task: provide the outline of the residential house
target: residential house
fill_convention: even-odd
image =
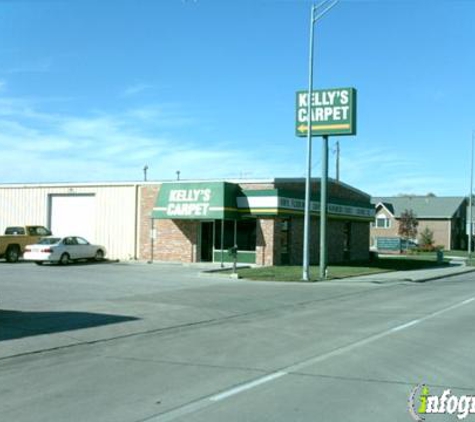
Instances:
[[[418,242],[420,234],[427,227],[433,232],[434,240],[434,245],[442,245],[446,250],[465,249],[467,244],[466,230],[467,210],[467,198],[463,197],[412,196],[397,196],[395,197],[373,197],[372,202],[375,207],[375,219],[370,229],[370,245],[375,248],[378,236],[388,238],[398,237],[399,223],[402,213],[406,210],[412,210],[419,222],[417,238],[412,240]]]

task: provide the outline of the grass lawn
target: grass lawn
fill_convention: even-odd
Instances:
[[[366,262],[362,263],[357,262],[350,265],[330,265],[328,268],[328,279],[334,279],[393,271],[404,271],[438,267],[434,254],[434,258],[430,258],[422,256],[404,256],[382,257],[370,263]],[[273,267],[247,268],[238,270],[239,277],[256,280],[281,281],[302,281],[302,266],[275,266]],[[319,266],[312,266],[310,272],[312,281],[317,281],[319,276]],[[449,265],[445,261],[442,265]]]
[[[468,258],[468,252],[465,250],[454,250],[450,251],[444,251],[444,255],[449,256],[461,257]],[[472,256],[474,255],[472,251]]]
[[[413,251],[403,255],[403,256],[418,257],[424,257],[428,259],[436,259],[436,252],[431,252]],[[457,251],[455,250],[451,251],[447,251],[443,251],[444,256],[465,257],[469,256],[468,255],[466,251]]]
[[[468,251],[464,250],[455,250],[451,251],[444,251],[444,255],[446,256],[455,257],[466,258],[467,260],[467,265],[474,266],[475,266],[475,251],[471,251],[471,258],[470,263],[468,260],[469,256]]]
[[[444,251],[444,257],[448,257],[465,258],[467,259],[466,263],[471,266],[475,266],[475,251],[472,251],[470,263],[468,260],[468,252],[465,250],[452,250],[450,251]],[[436,252],[416,252],[411,254],[407,255],[415,259],[417,258],[428,259],[436,259]]]

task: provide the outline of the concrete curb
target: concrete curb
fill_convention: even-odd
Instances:
[[[464,267],[459,268],[455,269],[451,272],[442,273],[426,276],[416,276],[418,275],[404,277],[403,273],[398,277],[391,278],[389,277],[385,278],[383,277],[378,279],[376,275],[372,278],[356,277],[350,277],[343,279],[338,280],[340,281],[353,282],[363,282],[377,284],[387,284],[395,282],[400,282],[421,283],[446,278],[462,275],[468,273],[475,272],[475,267],[471,268]],[[385,275],[392,274],[396,274],[393,272],[389,273],[384,273]]]
[[[354,283],[358,283],[385,284],[406,282],[415,283],[422,283],[440,279],[452,277],[468,273],[475,272],[475,267],[466,267],[453,268],[454,271],[443,274],[438,274],[431,276],[409,277],[402,274],[397,278],[396,273],[404,273],[404,271],[397,272],[391,271],[368,275],[369,276],[360,276],[340,278],[336,278],[324,280],[299,281],[265,280],[256,280],[244,278],[238,278],[242,281],[272,283],[281,283],[322,285],[322,284],[343,283],[347,284]],[[224,277],[224,274],[219,274],[219,272],[209,273],[211,272],[201,272],[200,276],[219,276]],[[388,275],[394,275],[394,278],[388,277]],[[378,279],[379,275],[383,276]]]
[[[420,282],[424,282],[441,279],[444,278],[452,277],[463,274],[475,272],[475,267],[473,268],[468,268],[464,270],[446,274],[438,275],[431,277],[421,279],[411,280],[407,280],[405,281]]]

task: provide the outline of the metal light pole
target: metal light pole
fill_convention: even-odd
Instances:
[[[338,0],[330,1],[326,0],[317,5],[312,5],[311,11],[310,26],[309,55],[309,78],[308,95],[307,114],[308,118],[307,129],[307,171],[305,189],[304,231],[303,250],[303,273],[302,278],[305,282],[309,280],[309,243],[310,221],[311,184],[312,142],[311,112],[313,84],[313,67],[314,45],[314,24],[320,19],[332,8],[338,3]]]
[[[336,181],[339,182],[340,180],[340,145],[338,139],[336,142]]]
[[[320,184],[320,190],[321,194],[320,203],[320,248],[319,271],[320,279],[326,279],[327,255],[327,204],[328,196],[327,192],[328,176],[328,135],[324,135],[322,143],[322,174]]]
[[[473,212],[472,208],[473,204],[473,177],[474,155],[474,146],[475,130],[472,130],[471,156],[471,170],[470,183],[469,206],[469,222],[468,245],[468,259],[469,265],[471,264],[472,246],[473,222]]]

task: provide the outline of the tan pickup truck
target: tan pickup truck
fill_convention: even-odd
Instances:
[[[50,230],[42,226],[35,226],[13,226],[5,228],[5,234],[0,237],[0,258],[4,258],[9,262],[17,262],[22,255],[25,247],[27,245],[36,243],[41,237],[48,236],[52,234]]]

